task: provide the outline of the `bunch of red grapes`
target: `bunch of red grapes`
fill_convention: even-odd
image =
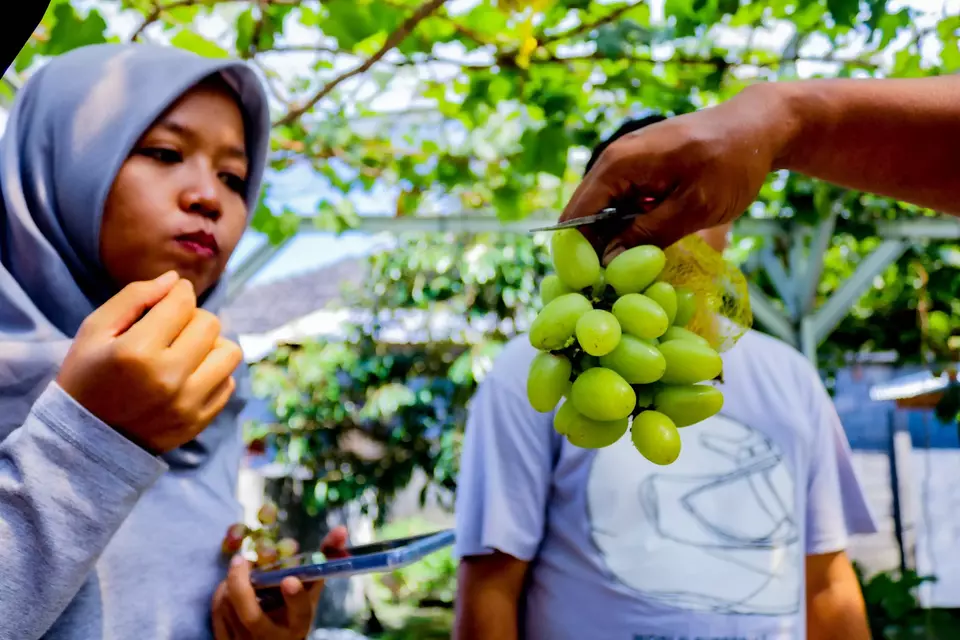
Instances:
[[[299,546],[296,540],[286,537],[278,540],[278,507],[273,502],[267,502],[260,509],[258,513],[259,528],[251,528],[242,523],[235,523],[229,527],[222,542],[222,553],[230,558],[240,552],[259,568],[275,565],[283,566],[285,561],[297,554]]]

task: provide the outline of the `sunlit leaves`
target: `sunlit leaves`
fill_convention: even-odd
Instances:
[[[171,45],[191,51],[205,57],[216,58],[224,58],[229,57],[229,53],[217,44],[187,29],[180,31],[171,38]]]
[[[404,18],[405,13],[389,4],[382,2],[374,2],[359,0],[328,0],[323,3],[325,15],[318,20],[316,24],[323,34],[335,40],[340,47],[347,50],[352,49],[358,44],[377,34],[386,33],[396,28]]]

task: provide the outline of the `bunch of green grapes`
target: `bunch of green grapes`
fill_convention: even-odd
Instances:
[[[221,551],[224,556],[231,556],[242,552],[246,558],[254,560],[255,565],[260,568],[276,565],[284,566],[285,562],[297,554],[299,547],[297,541],[291,538],[278,539],[277,529],[278,519],[278,508],[273,502],[266,502],[258,512],[259,528],[251,528],[242,523],[235,523],[229,527],[222,542]]]
[[[544,306],[529,330],[530,343],[540,351],[531,364],[526,391],[533,408],[547,414],[565,398],[554,418],[554,428],[574,445],[584,448],[602,448],[617,442],[630,427],[632,443],[641,454],[655,464],[669,465],[679,457],[681,444],[678,428],[695,424],[721,411],[724,395],[708,382],[719,378],[723,367],[720,355],[705,338],[685,328],[697,311],[694,293],[658,279],[666,264],[665,252],[654,246],[639,246],[621,253],[604,270],[594,249],[577,229],[557,230],[550,243],[555,273],[544,278],[540,291]]]

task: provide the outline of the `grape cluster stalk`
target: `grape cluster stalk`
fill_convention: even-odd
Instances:
[[[619,254],[604,270],[593,247],[577,229],[556,230],[550,241],[554,273],[544,277],[539,291],[544,306],[528,331],[530,343],[539,351],[530,366],[526,393],[533,408],[542,413],[556,412],[552,426],[574,446],[591,449],[611,446],[630,429],[632,444],[647,460],[659,465],[673,464],[680,456],[681,440],[678,428],[694,425],[720,412],[724,399],[721,391],[709,383],[722,375],[722,358],[705,338],[686,328],[698,309],[695,292],[659,279],[666,265],[666,254],[656,246],[638,246]]]
[[[256,567],[261,568],[285,567],[299,551],[298,541],[288,537],[278,539],[278,520],[279,510],[273,502],[266,502],[258,512],[259,528],[251,528],[242,523],[235,523],[229,527],[222,542],[221,551],[224,556],[231,557],[239,553],[253,561]]]

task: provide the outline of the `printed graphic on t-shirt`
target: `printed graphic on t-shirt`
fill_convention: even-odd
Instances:
[[[609,571],[622,583],[636,591],[641,599],[685,610],[710,613],[783,615],[797,613],[801,605],[803,555],[796,511],[795,479],[780,448],[762,433],[730,419],[720,416],[681,430],[683,446],[679,461],[664,468],[644,460],[634,449],[628,435],[612,446],[598,451],[592,463],[587,490],[587,503],[592,537]]]

